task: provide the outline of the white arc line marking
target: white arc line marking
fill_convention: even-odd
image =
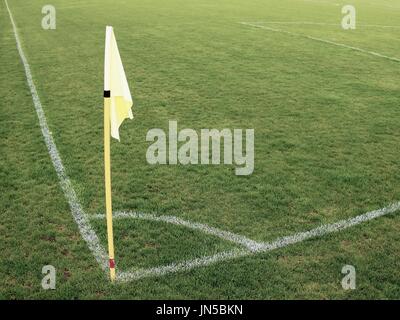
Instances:
[[[128,212],[120,212],[115,214],[115,218],[138,218],[175,224],[198,230],[244,246],[246,249],[235,249],[218,253],[213,255],[151,268],[125,272],[118,272],[117,279],[120,283],[152,276],[159,276],[193,269],[236,258],[253,255],[257,253],[266,252],[310,239],[333,233],[400,210],[400,201],[387,207],[366,213],[347,220],[342,220],[332,224],[323,225],[309,231],[297,233],[293,235],[279,238],[272,242],[257,242],[240,235],[225,231],[202,224],[189,222],[173,216],[159,216]],[[27,81],[30,90],[44,140],[59,180],[60,185],[69,204],[74,219],[82,236],[96,260],[104,271],[108,272],[108,256],[97,235],[90,225],[89,218],[80,204],[71,182],[67,176],[55,143],[51,135],[46,119],[32,76],[29,64],[24,54],[13,17],[6,0],[4,0],[10,17],[19,54],[24,67]],[[316,38],[308,37],[310,39],[327,42]],[[268,28],[278,32],[292,33]],[[93,218],[104,217],[101,215],[97,215]]]
[[[99,264],[105,271],[108,267],[108,259],[107,255],[91,225],[79,202],[71,182],[67,175],[55,143],[48,126],[46,119],[31,73],[29,64],[24,54],[13,17],[8,5],[7,0],[4,0],[9,14],[13,29],[19,54],[24,67],[27,81],[32,97],[35,109],[38,117],[41,130],[46,145],[54,167],[58,177],[60,185],[68,202],[74,219],[78,226],[80,233]]]
[[[387,56],[376,52],[372,51],[365,50],[357,47],[351,46],[344,44],[323,39],[302,34],[284,30],[265,26],[250,23],[244,22],[240,22],[240,24],[256,28],[258,28],[274,32],[282,33],[290,35],[320,42],[332,45],[349,49],[367,54],[386,59],[397,62],[400,62],[399,58]]]
[[[133,212],[113,212],[113,219],[130,218],[146,220],[159,222],[163,222],[186,227],[190,229],[201,231],[206,234],[209,234],[245,247],[246,248],[251,251],[258,251],[263,245],[263,244],[252,240],[246,237],[203,224],[195,222],[190,222],[174,216],[159,216],[152,214],[141,213]],[[89,217],[96,219],[104,219],[106,215],[100,214]]]

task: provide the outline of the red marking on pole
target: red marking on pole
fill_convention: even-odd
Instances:
[[[115,260],[113,259],[109,259],[109,264],[110,268],[115,268]]]

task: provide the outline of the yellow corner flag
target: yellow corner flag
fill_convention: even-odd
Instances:
[[[112,215],[111,182],[110,147],[110,136],[119,140],[119,128],[124,119],[128,118],[132,119],[133,117],[131,109],[132,105],[132,100],[116,41],[111,25],[106,27],[105,48],[104,83],[104,148],[105,188],[106,208],[107,228],[109,259],[110,277],[113,282],[116,276],[115,269]]]
[[[119,140],[119,127],[124,119],[128,118],[132,119],[133,117],[131,109],[132,105],[132,100],[129,88],[120,56],[118,48],[112,27],[106,26],[106,33],[105,56],[105,67],[104,90],[109,92],[111,105],[110,106],[111,132],[112,137]]]

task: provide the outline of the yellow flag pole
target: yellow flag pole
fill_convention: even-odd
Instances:
[[[112,209],[111,184],[111,171],[110,148],[110,97],[105,94],[104,101],[104,159],[105,181],[105,189],[106,209],[107,229],[108,245],[109,259],[110,277],[111,281],[114,281],[116,276],[115,270],[114,249],[113,232]]]

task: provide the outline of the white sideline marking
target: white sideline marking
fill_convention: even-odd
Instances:
[[[9,14],[13,29],[19,54],[24,67],[27,81],[39,121],[42,134],[54,167],[58,177],[60,185],[69,204],[73,217],[77,224],[81,235],[86,242],[89,248],[99,264],[106,271],[108,267],[108,258],[106,252],[100,243],[99,239],[94,231],[91,227],[90,223],[79,202],[70,180],[67,176],[55,143],[48,127],[46,119],[31,73],[29,64],[24,54],[11,11],[10,11],[7,0],[4,0]]]
[[[235,258],[253,255],[257,253],[266,252],[310,239],[322,236],[345,229],[396,211],[400,210],[400,201],[387,207],[366,213],[347,220],[342,220],[336,223],[324,225],[306,232],[302,232],[289,236],[279,238],[272,242],[256,242],[248,238],[202,224],[189,222],[173,216],[161,216],[124,212],[116,213],[117,218],[139,218],[165,222],[184,226],[211,234],[244,246],[246,249],[235,249],[218,253],[217,254],[162,266],[117,273],[117,281],[126,282],[152,276],[160,276],[172,273],[190,270],[197,267],[202,267]],[[82,209],[71,182],[67,176],[55,143],[51,135],[41,103],[32,77],[29,64],[24,54],[14,21],[7,0],[4,0],[9,14],[13,29],[19,54],[24,67],[28,85],[29,86],[43,137],[64,194],[70,206],[71,212],[82,236],[97,261],[104,271],[108,271],[108,255],[90,224],[88,215]],[[104,217],[97,215],[93,218]]]
[[[244,22],[240,22],[240,24],[253,27],[256,28],[264,29],[269,31],[283,33],[303,38],[320,42],[337,46],[342,47],[367,54],[382,58],[397,62],[400,62],[399,58],[387,56],[376,52],[372,51],[365,50],[357,47],[347,45],[340,43],[327,40],[319,38],[301,34],[289,31],[269,27],[250,23]]]
[[[346,229],[351,227],[377,218],[400,210],[400,201],[384,208],[368,212],[349,219],[339,221],[335,223],[323,225],[305,232],[300,232],[289,236],[281,237],[272,242],[257,242],[257,250],[243,249],[235,249],[218,253],[214,255],[194,259],[162,266],[125,272],[119,272],[117,276],[118,281],[124,282],[141,279],[147,277],[158,276],[190,270],[194,268],[206,266],[231,259],[249,256],[259,253],[267,252],[311,239],[320,237]],[[175,224],[175,219],[181,220],[174,217],[166,217],[166,219],[152,215],[122,212],[118,214],[118,218],[131,218],[146,219],[171,223]],[[104,218],[104,215],[94,215],[94,219]],[[185,221],[185,225],[190,224]]]
[[[400,210],[400,201],[383,208],[368,212],[346,220],[341,220],[335,223],[323,225],[305,232],[297,233],[293,235],[280,238],[271,243],[265,243],[263,247],[260,251],[268,251],[283,247],[310,239],[323,236],[332,233],[340,231],[348,228],[377,218]]]
[[[263,244],[252,240],[246,237],[203,224],[195,222],[190,222],[174,216],[158,216],[153,214],[149,214],[133,212],[113,212],[113,219],[130,218],[141,219],[146,220],[169,223],[176,225],[187,227],[187,228],[201,231],[207,234],[209,234],[245,247],[251,251],[258,251],[263,245]],[[99,219],[104,219],[106,215],[102,214],[90,216],[90,218]]]
[[[247,22],[245,23],[258,24],[272,24],[293,25],[319,25],[332,26],[336,26],[341,28],[341,24],[339,23],[327,23],[321,22],[301,21],[257,21],[255,22]],[[360,27],[381,28],[400,28],[400,26],[396,25],[381,25],[365,24],[361,24],[357,23],[357,26]]]

